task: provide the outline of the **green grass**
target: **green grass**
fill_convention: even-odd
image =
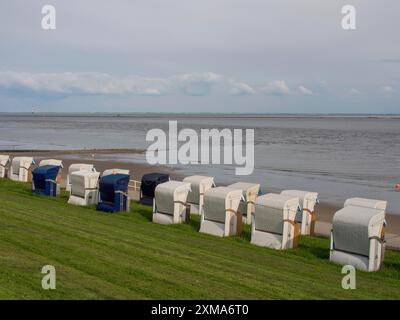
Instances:
[[[134,203],[130,213],[110,214],[98,212],[92,207],[85,208],[68,205],[65,192],[59,199],[33,195],[28,184],[14,182],[2,179],[0,183],[0,299],[371,299],[400,299],[400,252],[387,251],[384,268],[375,273],[357,272],[357,290],[345,290],[341,289],[341,267],[329,262],[329,239],[314,237],[301,237],[299,249],[279,251],[253,246],[249,243],[250,236],[248,228],[241,237],[219,238],[198,233],[199,219],[193,216],[190,224],[167,226],[151,224],[151,208]],[[48,264],[55,266],[57,273],[57,290],[43,290],[41,286],[41,267]]]

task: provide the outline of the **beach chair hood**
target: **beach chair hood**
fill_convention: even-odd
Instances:
[[[242,199],[242,195],[243,191],[240,189],[234,189],[227,187],[217,187],[208,190],[205,194],[204,203],[204,219],[218,222],[225,223],[226,210],[231,210],[236,212],[238,208],[240,200]]]
[[[254,212],[255,208],[255,202],[258,196],[260,188],[260,184],[242,182],[238,182],[227,186],[234,189],[239,189],[243,190],[243,201],[240,202],[238,210],[240,212],[246,217],[246,223],[251,224],[251,214]]]
[[[350,198],[345,201],[344,206],[344,207],[349,206],[358,206],[362,207],[379,209],[386,210],[387,205],[387,201],[371,199],[359,198]]]
[[[44,159],[39,162],[39,167],[49,165],[56,166],[60,166],[58,167],[63,168],[63,165],[61,160],[51,159]]]
[[[334,216],[332,228],[333,228],[334,249],[341,251],[355,253],[364,256],[369,256],[370,244],[370,238],[375,237],[380,237],[385,217],[385,210],[349,205],[338,211]]]
[[[7,155],[0,155],[0,178],[2,178],[6,177],[6,169],[10,161],[10,157]]]
[[[96,189],[98,184],[98,181],[100,173],[98,172],[88,171],[84,171],[80,170],[82,171],[77,171],[73,172],[70,176],[71,188],[71,195],[77,196],[82,198],[85,197],[87,189]]]
[[[157,186],[155,192],[155,203],[157,212],[173,215],[176,202],[182,203],[186,203],[187,197],[190,190],[190,184],[188,183],[177,181],[168,181]]]
[[[168,174],[160,173],[150,173],[142,176],[141,183],[141,192],[142,196],[152,198],[154,198],[156,186],[160,184],[166,182],[170,179]]]
[[[119,174],[130,175],[130,171],[126,169],[122,169],[114,168],[112,169],[108,169],[103,172],[102,176],[106,176],[110,175]]]
[[[193,175],[195,176],[184,177],[183,181],[191,184],[191,192],[189,193],[187,201],[190,203],[198,205],[200,204],[200,196],[202,195],[214,185],[214,178],[212,177],[207,176]]]
[[[255,229],[257,230],[283,235],[284,220],[293,221],[299,208],[299,198],[290,195],[276,194],[271,194],[271,193],[257,198],[255,206],[256,213],[254,219]]]

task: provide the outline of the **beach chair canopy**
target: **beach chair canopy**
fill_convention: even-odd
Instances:
[[[335,213],[332,224],[334,244],[334,249],[346,252],[355,253],[364,256],[369,256],[370,246],[370,237],[379,237],[382,229],[385,217],[385,210],[358,206],[349,205]]]
[[[169,182],[162,183],[157,186],[155,190],[155,197],[157,212],[173,215],[174,213],[175,202],[179,202],[183,204],[186,202],[188,193],[190,190],[190,183],[188,183],[177,181],[167,181]]]
[[[258,195],[260,188],[260,184],[242,182],[238,182],[227,186],[234,189],[239,189],[243,190],[243,197],[244,201],[241,202],[239,206],[239,211],[243,214],[247,215],[247,206],[248,202],[255,202],[256,199]]]
[[[299,198],[289,195],[275,194],[269,193],[271,194],[264,195],[257,198],[256,202],[255,217],[254,216],[255,229],[266,232],[278,234],[283,234],[283,228],[284,220],[294,217],[299,207]]]
[[[10,159],[11,158],[7,155],[0,155],[0,178],[4,178],[6,173],[6,168],[9,163]]]
[[[32,165],[35,164],[34,159],[31,157],[16,157],[12,159],[11,168],[11,174],[15,175],[19,175],[19,169],[22,168],[29,170]]]
[[[7,165],[10,160],[10,157],[7,155],[0,155],[0,165],[4,167],[5,166]]]
[[[71,194],[75,196],[81,197],[85,197],[87,188],[88,189],[96,189],[98,184],[98,181],[100,173],[98,172],[89,171],[85,171],[81,170],[82,171],[76,171],[72,173],[71,173],[70,177],[71,187]]]
[[[130,176],[126,174],[112,174],[104,176],[100,179],[99,186],[100,197],[102,201],[113,203],[115,198],[115,192],[120,191],[125,193],[127,192]]]
[[[43,165],[45,166],[40,166],[34,169],[32,173],[35,189],[40,190],[45,190],[46,188],[46,180],[51,180],[55,181],[60,169],[60,166],[48,165]]]
[[[242,199],[242,189],[234,189],[227,187],[215,187],[217,188],[212,188],[206,191],[204,199],[204,219],[222,223],[225,223],[226,210],[232,210],[237,211],[237,209],[240,199]]]
[[[280,193],[283,195],[287,195],[299,198],[301,210],[298,211],[295,218],[296,222],[302,222],[302,210],[303,210],[306,210],[310,212],[310,213],[314,212],[315,206],[318,202],[318,193],[314,192],[298,190],[285,190]]]
[[[39,167],[42,166],[50,165],[55,166],[60,166],[58,167],[63,168],[63,165],[61,160],[51,159],[44,159],[39,162]]]
[[[371,199],[359,198],[350,198],[345,201],[344,206],[344,207],[349,206],[358,206],[362,207],[379,209],[386,210],[387,205],[387,201]]]
[[[95,169],[93,164],[89,164],[77,163],[76,164],[72,164],[69,166],[68,173],[70,174],[77,171],[91,171],[95,172]]]
[[[187,177],[186,177],[182,180],[185,182],[190,183],[191,187],[191,192],[189,193],[187,201],[190,203],[198,205],[200,200],[200,194],[203,194],[214,185],[214,178],[212,177],[206,176],[195,175]]]
[[[170,180],[169,174],[161,173],[150,173],[142,176],[141,183],[141,192],[142,196],[154,198],[156,186],[160,184],[166,182]]]
[[[116,174],[121,174],[130,175],[130,171],[126,169],[112,168],[114,169],[108,169],[103,172],[102,176],[104,176]]]

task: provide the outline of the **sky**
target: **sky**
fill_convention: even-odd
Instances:
[[[33,106],[36,112],[195,112],[294,113],[400,113],[400,18],[400,2],[396,0],[204,0],[44,0],[1,0],[0,6],[0,112],[30,112]],[[42,6],[53,5],[56,10],[56,30],[42,29]],[[342,29],[343,5],[353,5],[356,10],[356,30]]]

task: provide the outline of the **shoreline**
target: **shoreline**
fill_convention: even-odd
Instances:
[[[90,163],[95,165],[96,170],[101,172],[107,169],[114,168],[129,169],[131,174],[131,179],[136,180],[141,180],[142,175],[155,171],[170,174],[172,180],[181,180],[187,175],[177,170],[166,166],[156,165],[150,165],[146,163],[139,163],[102,159],[97,159],[96,154],[102,155],[127,153],[142,154],[145,150],[135,149],[88,149],[86,150],[11,150],[13,151],[0,150],[0,153],[8,153],[11,157],[20,156],[32,156],[36,159],[40,160],[44,158],[52,158],[56,157],[63,161],[64,167],[62,174],[62,178],[64,185],[69,167],[73,163]],[[326,237],[330,237],[331,223],[332,219],[335,212],[341,209],[341,205],[323,202],[316,208],[317,214],[316,235]],[[400,250],[400,216],[387,212],[386,217],[388,224],[386,230],[388,248]],[[267,193],[272,192],[279,193],[281,190],[265,187]],[[93,157],[91,159],[83,158],[79,156],[83,156]],[[75,154],[76,157],[70,156]]]

